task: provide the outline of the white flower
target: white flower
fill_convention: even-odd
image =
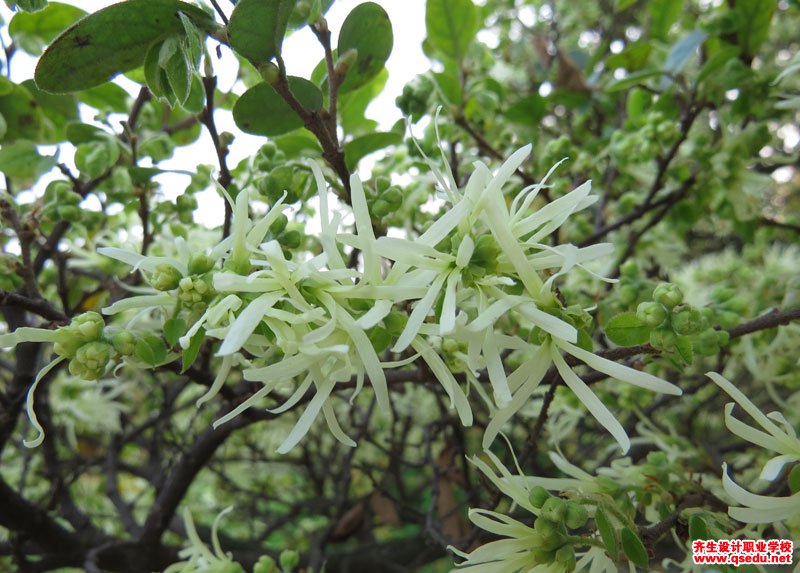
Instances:
[[[735,483],[728,475],[727,464],[723,463],[723,472],[722,479],[724,488],[727,494],[743,507],[729,507],[728,513],[732,518],[745,523],[774,523],[800,515],[800,493],[785,497],[777,497],[763,496],[751,493]]]
[[[736,387],[729,381],[717,373],[708,371],[708,376],[740,405],[766,432],[759,430],[740,421],[733,417],[734,402],[728,403],[725,408],[725,423],[730,431],[740,437],[750,442],[780,454],[767,462],[761,472],[760,479],[772,481],[777,478],[785,464],[800,460],[800,443],[795,430],[780,412],[772,412],[766,415]]]
[[[213,523],[211,533],[213,552],[203,543],[197,532],[189,509],[183,511],[184,524],[190,544],[178,554],[184,561],[173,564],[166,568],[164,573],[243,573],[243,568],[234,562],[230,553],[223,552],[218,537],[218,525],[222,517],[234,508],[228,507],[219,513]]]

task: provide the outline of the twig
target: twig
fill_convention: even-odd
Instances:
[[[200,115],[200,121],[207,129],[212,140],[216,153],[220,170],[218,181],[221,186],[227,191],[232,181],[232,175],[227,164],[228,146],[221,141],[214,119],[214,93],[216,86],[216,76],[207,76],[203,78],[206,97],[206,105],[203,111]],[[230,233],[233,211],[231,206],[227,200],[223,198],[225,207],[224,221],[223,226],[223,238],[228,236]]]

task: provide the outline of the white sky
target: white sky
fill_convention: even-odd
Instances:
[[[420,48],[425,35],[424,15],[425,0],[373,0],[386,10],[392,22],[394,31],[394,46],[387,64],[389,78],[385,89],[368,108],[367,115],[379,122],[381,130],[390,128],[401,116],[394,102],[405,84],[416,75],[427,71],[431,65]],[[283,44],[283,54],[289,74],[308,77],[323,55],[323,49],[307,27],[290,35]],[[236,135],[228,160],[229,166],[234,166],[243,158],[254,153],[266,138],[244,134],[234,125],[230,112],[220,111],[215,117],[219,130],[229,131]],[[197,143],[176,150],[174,158],[158,165],[163,168],[188,169],[192,164],[203,163],[216,165],[216,157],[207,134],[203,133]],[[348,13],[363,0],[336,0],[325,17],[333,34],[332,43],[336,45],[339,30]],[[217,192],[210,191],[199,196],[200,207],[196,219],[204,224],[213,225],[222,223]],[[237,65],[227,48],[223,48],[223,59],[218,61],[212,53],[214,69],[221,88],[227,90],[233,86]],[[11,62],[12,80],[20,82],[33,76],[36,59],[17,51]],[[168,196],[177,196],[187,184],[187,176],[171,175],[160,175],[159,180]],[[116,2],[112,0],[60,0],[88,11],[94,11]],[[72,166],[70,145],[61,145],[59,159]],[[7,24],[14,14],[0,2],[0,14]],[[123,78],[116,81],[134,94],[137,86]],[[228,0],[218,0],[229,15],[232,6]],[[4,34],[3,41],[8,42],[8,37]],[[242,87],[234,90],[241,94]]]

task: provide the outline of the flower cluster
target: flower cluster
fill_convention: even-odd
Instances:
[[[232,202],[233,216],[230,236],[205,252],[179,238],[159,256],[147,256],[112,246],[98,251],[144,272],[151,286],[102,310],[109,316],[135,310],[129,328],[143,315],[163,317],[165,339],[176,338],[172,351],[189,352],[200,339],[220,340],[215,354],[222,360],[217,377],[200,404],[218,393],[235,363],[244,363],[243,379],[262,384],[262,388],[214,424],[222,424],[259,403],[279,385],[293,384],[293,393],[275,412],[282,412],[296,405],[313,388],[313,397],[278,451],[287,453],[307,432],[321,413],[334,436],[345,445],[356,445],[339,425],[330,398],[339,383],[355,387],[354,398],[369,379],[379,407],[388,412],[390,398],[384,369],[401,368],[421,358],[442,386],[464,426],[472,423],[473,413],[467,396],[471,385],[493,413],[484,438],[484,448],[491,444],[506,422],[525,405],[551,366],[625,452],[631,442],[615,416],[567,364],[566,354],[613,378],[657,392],[680,394],[679,388],[654,376],[594,355],[590,335],[591,316],[582,308],[563,306],[554,294],[555,279],[578,268],[594,275],[584,264],[613,252],[610,243],[579,248],[570,244],[553,245],[551,236],[572,214],[595,203],[590,181],[536,210],[532,207],[547,180],[519,191],[509,183],[532,149],[527,145],[516,152],[494,173],[480,161],[462,190],[447,167],[442,171],[426,158],[446,199],[446,210],[416,238],[376,237],[363,185],[355,174],[350,181],[354,225],[350,233],[342,224],[342,215],[329,210],[327,186],[320,165],[310,164],[319,192],[321,224],[320,253],[287,252],[276,238],[286,219],[282,197],[261,217],[252,217],[249,191],[241,191]],[[96,375],[109,359],[106,342],[81,347],[73,374]],[[347,248],[360,250],[363,264],[357,269],[344,263]],[[508,374],[502,356],[514,352],[519,365]],[[486,394],[480,379],[486,371],[492,396]],[[160,363],[176,358],[172,352],[159,355]],[[176,324],[187,325],[174,337]]]

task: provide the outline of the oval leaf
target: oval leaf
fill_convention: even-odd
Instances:
[[[271,136],[283,134],[303,126],[303,121],[275,90],[268,83],[261,83],[246,91],[239,99],[234,106],[233,113],[234,119],[238,127],[248,133],[259,135]],[[322,93],[314,84],[302,78],[289,76],[288,81],[291,91],[306,110],[313,111],[319,110],[322,105]]]
[[[349,49],[357,50],[357,59],[349,68],[345,79],[340,88],[341,92],[351,91],[365,84],[382,70],[386,61],[391,53],[393,45],[393,33],[392,26],[387,13],[381,6],[372,2],[367,2],[358,6],[349,13],[342,26],[338,42],[338,55],[343,56]]]
[[[399,144],[402,140],[402,134],[395,132],[375,132],[354,139],[344,145],[345,162],[349,170],[353,171],[362,158],[372,153],[380,150],[391,145]]]
[[[257,62],[267,61],[280,54],[282,43],[290,16],[298,0],[241,0],[236,6],[231,16],[228,31],[231,47],[238,53],[244,57]]]
[[[81,20],[67,30],[50,45],[40,59],[35,72],[35,80],[40,89],[54,93],[66,93],[90,88],[105,83],[118,73],[129,71],[141,65],[149,46],[173,34],[182,33],[184,28],[177,15],[179,11],[189,15],[204,28],[210,28],[212,22],[206,13],[193,5],[177,0],[129,0],[101,10]]]
[[[476,35],[479,27],[478,11],[471,0],[428,0],[426,7],[426,19],[427,39],[431,47],[437,52],[445,56],[459,61],[463,58]]]
[[[595,521],[602,540],[612,560],[616,560],[618,553],[618,549],[617,538],[615,530],[609,519],[602,508],[598,506],[595,516]]]
[[[688,526],[690,539],[693,541],[698,539],[705,540],[710,539],[707,525],[701,515],[696,514],[691,516]]]
[[[646,568],[649,560],[646,548],[637,535],[630,529],[626,527],[621,530],[621,542],[624,553],[629,560],[640,567]]]
[[[646,343],[649,339],[650,328],[642,323],[636,316],[635,312],[630,311],[621,313],[611,318],[606,325],[605,331],[608,338],[613,342],[621,346],[631,346]]]

